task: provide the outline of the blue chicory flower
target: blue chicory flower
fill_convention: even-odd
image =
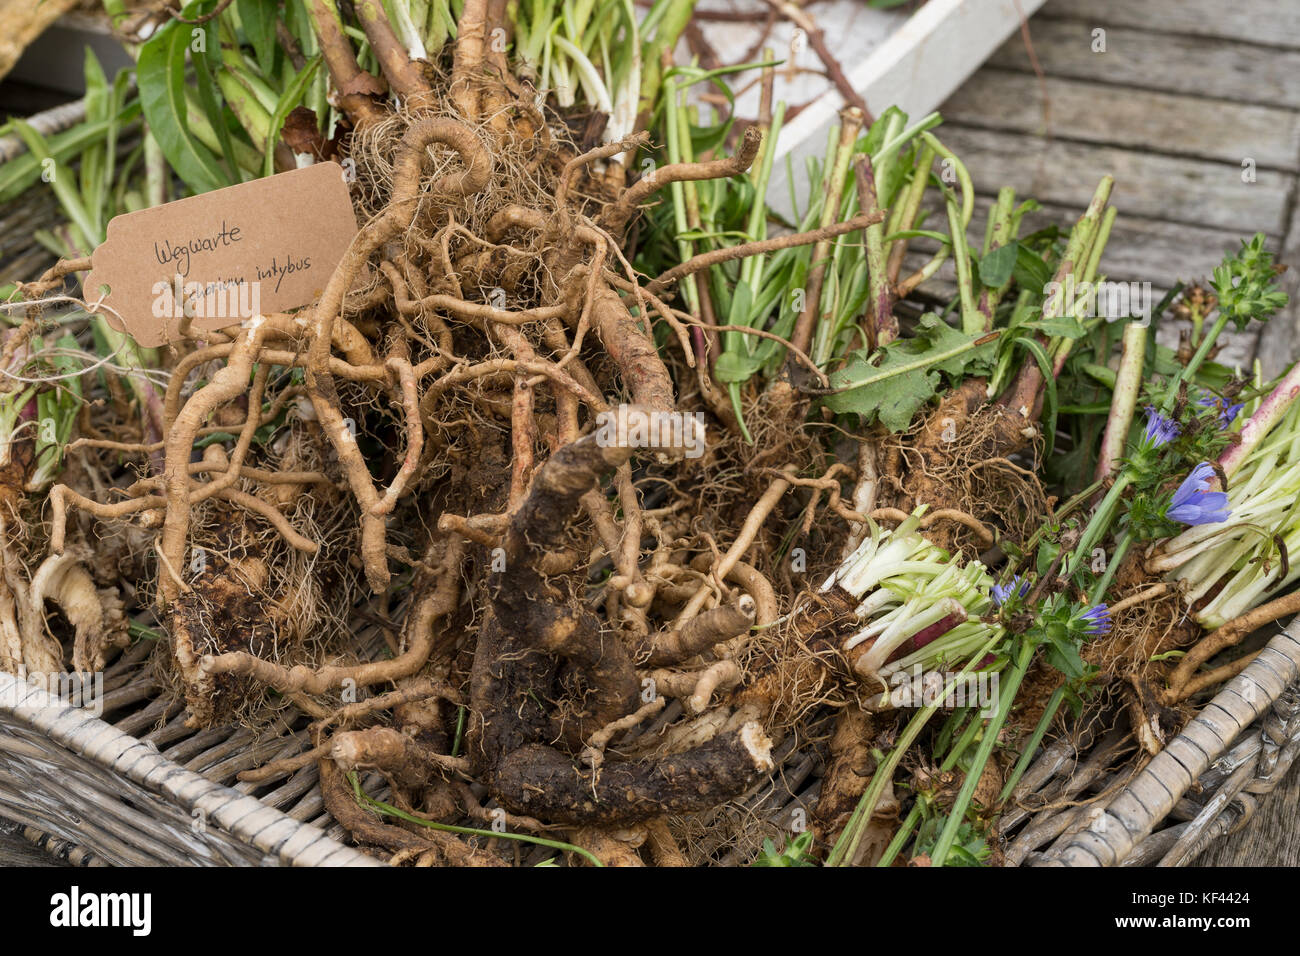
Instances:
[[[1080,616],[1079,620],[1089,622],[1085,628],[1086,633],[1093,635],[1103,635],[1111,630],[1111,620],[1109,610],[1105,604],[1098,604],[1090,608]]]
[[[1227,404],[1226,400],[1213,396],[1208,396],[1197,400],[1197,405],[1204,408],[1217,409],[1219,413],[1219,426],[1221,430],[1229,427],[1243,408],[1245,403]]]
[[[1151,406],[1146,406],[1148,417],[1145,433],[1145,439],[1152,447],[1157,448],[1166,444],[1178,436],[1180,429],[1177,423],[1160,413]]]
[[[1209,463],[1200,463],[1174,493],[1165,513],[1168,518],[1189,525],[1200,525],[1225,521],[1230,515],[1227,505],[1227,493],[1210,491],[1210,481],[1217,475]]]
[[[1027,593],[1030,587],[1030,581],[1022,581],[1017,574],[1005,585],[994,584],[991,589],[991,596],[995,607],[1001,607],[1014,593],[1023,598]]]

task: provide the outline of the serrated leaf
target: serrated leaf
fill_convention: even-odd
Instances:
[[[888,357],[876,368],[857,360],[831,378],[832,387],[840,387],[846,383],[842,379],[859,383],[854,388],[826,397],[826,404],[834,413],[855,412],[867,420],[877,420],[894,432],[905,430],[910,424],[918,409],[934,395],[939,381],[937,372],[921,369],[897,376],[891,375],[898,365],[907,364],[911,359],[905,354],[895,352],[892,359]]]
[[[1018,242],[1013,241],[991,251],[979,261],[979,280],[984,286],[995,289],[1001,287],[1011,278],[1018,258],[1020,246]]]
[[[893,342],[869,356],[860,351],[846,367],[831,375],[831,387],[845,390],[826,396],[825,403],[834,412],[856,412],[868,421],[877,420],[892,431],[901,431],[909,426],[918,409],[935,394],[942,381],[941,372],[953,379],[960,377],[970,366],[987,362],[993,351],[992,339],[987,336],[969,336],[949,326],[936,316],[928,313],[920,318],[915,336]]]

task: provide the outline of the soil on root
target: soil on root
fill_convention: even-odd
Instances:
[[[944,396],[940,404],[908,432],[886,439],[882,449],[883,503],[909,513],[921,504],[933,511],[952,509],[971,515],[1001,537],[1024,543],[1038,526],[1052,504],[1033,470],[1041,451],[1041,432],[1015,411],[988,401],[984,379],[969,379]],[[969,529],[957,523],[939,522],[925,532],[930,540],[946,550],[976,556],[988,546]]]

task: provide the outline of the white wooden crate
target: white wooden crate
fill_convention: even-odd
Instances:
[[[895,105],[916,118],[935,109],[993,53],[1045,0],[929,0],[913,13],[906,7],[884,10],[873,9],[862,0],[828,0],[808,8],[851,84],[875,115]],[[786,64],[780,68],[773,95],[791,106],[807,104],[785,127],[778,142],[768,200],[780,213],[791,214],[785,157],[792,161],[800,205],[805,201],[809,186],[803,173],[805,157],[824,155],[828,133],[837,122],[843,98],[824,76],[788,71],[788,64],[811,71],[821,71],[822,63],[809,44],[796,42],[796,26],[783,20],[774,26],[766,42]],[[753,13],[751,22],[703,22],[704,35],[724,63],[736,63],[761,39],[767,4],[760,0],[733,0],[722,9]],[[740,116],[757,116],[759,92],[756,84],[737,96],[736,113]],[[689,54],[680,50],[678,62],[688,62]]]

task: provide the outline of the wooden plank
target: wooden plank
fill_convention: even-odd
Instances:
[[[70,865],[30,842],[22,833],[22,825],[6,820],[0,819],[0,867],[65,867]]]
[[[1157,288],[1168,289],[1178,281],[1194,281],[1208,277],[1224,256],[1240,249],[1241,232],[1178,224],[1132,215],[1121,207],[1102,258],[1101,273],[1111,280],[1151,282]],[[1021,236],[1054,225],[1067,232],[1083,212],[1082,208],[1045,203],[1038,210],[1027,213],[1022,221]],[[979,194],[968,236],[979,248],[994,197]],[[912,248],[932,251],[937,244],[923,239],[912,242]],[[936,214],[932,211],[928,222],[937,223]],[[1017,196],[1018,202],[1032,197]]]
[[[1106,27],[1105,52],[1093,52],[1092,24],[1081,20],[1057,20],[1036,16],[1030,21],[1032,45],[1040,65],[1047,76],[1090,80],[1115,86],[1196,95],[1209,95],[1227,100],[1289,108],[1300,108],[1300,52],[1281,49],[1262,52],[1258,46],[1219,39],[1165,33],[1158,30]],[[988,64],[1031,73],[1033,69],[1023,40],[1017,33],[995,52]]]
[[[1190,864],[1196,866],[1296,866],[1300,858],[1300,829],[1296,822],[1296,808],[1300,803],[1300,761],[1296,761],[1278,788],[1261,800],[1255,815],[1243,830],[1214,844]]]
[[[1043,92],[1050,107],[1050,127],[1045,131],[1065,139],[1217,161],[1240,167],[1243,157],[1250,157],[1257,166],[1295,171],[1300,163],[1300,115],[1289,109],[1244,104],[1221,99],[1120,88],[1094,82],[1048,77],[1041,86],[1033,75],[987,67],[944,103],[943,114],[948,120],[985,128],[1033,134],[1044,133]]]
[[[1218,0],[1143,0],[1139,4],[1129,0],[1050,0],[1039,14],[1045,18],[1056,17],[1082,20],[1101,28],[1124,27],[1155,29],[1161,32],[1246,41],[1266,46],[1300,49],[1300,6],[1288,0],[1235,0],[1230,5]]]
[[[1260,230],[1277,237],[1284,230],[1284,215],[1295,176],[1274,170],[1258,169],[1255,183],[1242,182],[1242,168],[1228,164],[1156,155],[1113,147],[1088,145],[1019,134],[985,130],[947,123],[939,129],[940,138],[965,162],[979,191],[992,192],[1007,184],[1041,201],[1076,207],[1086,206],[1101,177],[1110,174],[1117,180],[1111,201],[1124,212],[1148,218],[1250,233]]]
[[[1288,305],[1279,311],[1265,327],[1261,335],[1259,355],[1264,376],[1269,379],[1279,376],[1300,354],[1300,196],[1291,207],[1287,236],[1275,260],[1289,266],[1279,279],[1280,286],[1289,296]]]

